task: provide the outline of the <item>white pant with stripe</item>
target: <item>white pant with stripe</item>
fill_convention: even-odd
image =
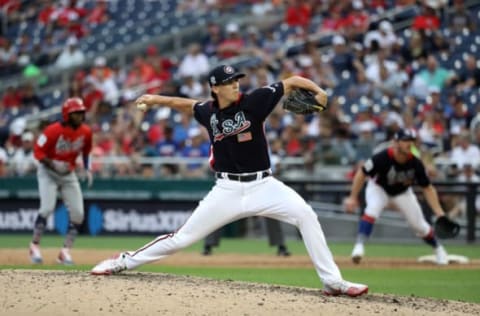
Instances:
[[[405,192],[395,196],[391,196],[386,193],[384,189],[373,180],[369,180],[367,184],[365,195],[366,195],[366,206],[364,214],[377,219],[388,204],[390,203],[405,216],[406,220],[418,236],[423,237],[427,236],[432,228],[425,219],[420,205],[416,196],[411,187],[406,190]]]
[[[217,179],[216,183],[209,193],[201,200],[191,216],[186,222],[176,233],[160,236],[148,244],[134,252],[130,252],[126,259],[127,268],[132,269],[141,265],[161,259],[202,239],[210,233],[227,224],[242,218],[253,216],[263,216],[273,218],[294,225],[299,229],[308,252],[312,260],[317,273],[324,284],[337,281],[342,279],[341,274],[328,247],[321,227],[316,214],[300,195],[280,181],[271,176],[262,179],[248,182],[241,182],[225,179]]]

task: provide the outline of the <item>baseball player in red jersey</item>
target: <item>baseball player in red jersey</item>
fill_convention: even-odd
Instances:
[[[439,202],[437,192],[427,176],[424,165],[421,160],[412,154],[411,149],[417,133],[413,130],[406,129],[397,131],[394,136],[393,145],[375,154],[363,164],[362,168],[357,171],[354,177],[350,195],[345,201],[346,212],[354,212],[358,205],[357,197],[365,182],[369,178],[365,192],[366,206],[364,213],[361,218],[358,229],[357,241],[352,252],[352,259],[354,263],[359,263],[364,255],[364,244],[370,236],[375,222],[385,207],[390,203],[405,216],[409,224],[420,237],[435,250],[437,264],[442,265],[448,264],[448,257],[444,248],[435,237],[432,227],[425,219],[421,207],[411,186],[417,184],[422,187],[426,200],[437,217],[444,216],[445,214]]]
[[[246,75],[237,72],[230,66],[222,65],[213,69],[208,77],[213,99],[201,102],[193,99],[156,95],[144,95],[136,100],[137,107],[142,110],[154,105],[166,106],[179,111],[192,113],[197,121],[207,129],[212,147],[211,166],[215,172],[216,182],[213,188],[200,202],[192,215],[178,231],[158,237],[151,242],[135,251],[121,253],[113,258],[102,261],[92,269],[91,273],[95,275],[108,275],[131,269],[163,258],[198,241],[219,228],[238,219],[253,216],[263,216],[273,218],[296,226],[301,233],[307,250],[324,287],[324,294],[358,296],[369,292],[366,285],[348,282],[343,279],[330,251],[316,214],[300,195],[273,176],[271,172],[268,145],[264,130],[266,117],[271,113],[282,97],[297,87],[313,91],[319,104],[327,104],[327,94],[311,80],[296,76],[254,90],[248,94],[240,93],[239,79]]]
[[[84,218],[84,211],[83,198],[78,178],[74,171],[77,157],[82,155],[89,186],[91,186],[93,178],[89,168],[90,162],[89,157],[92,146],[92,132],[89,126],[83,123],[85,119],[85,107],[81,98],[68,98],[62,106],[63,121],[54,123],[47,126],[37,140],[34,147],[34,155],[39,164],[37,172],[40,200],[39,213],[34,224],[33,237],[30,246],[30,258],[33,263],[42,263],[42,257],[39,246],[48,216],[53,212],[57,199],[58,190],[69,212],[70,222],[63,246],[57,258],[58,263],[69,265],[73,263],[70,251],[79,228]]]

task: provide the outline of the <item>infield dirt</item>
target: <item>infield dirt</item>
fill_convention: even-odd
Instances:
[[[480,315],[480,304],[389,295],[371,294],[359,298],[333,297],[324,296],[319,289],[257,284],[233,281],[220,281],[195,277],[130,271],[120,275],[104,277],[93,277],[86,272],[70,271],[23,270],[0,270],[0,315],[28,315],[43,316],[60,315],[64,316],[77,315],[234,315],[353,315]],[[308,256],[294,256],[287,258],[280,258],[273,256],[250,256],[229,254],[206,257],[191,253],[179,253],[163,260],[158,264],[192,266],[226,266],[243,267],[274,266],[305,267],[312,266]],[[387,267],[402,266],[431,269],[432,265],[417,263],[413,260],[400,261],[398,259],[381,258],[366,260],[365,265]],[[29,264],[27,252],[14,249],[1,249],[0,254],[0,264]],[[111,255],[103,251],[75,250],[73,254],[77,264],[93,264]],[[45,264],[54,264],[57,249],[44,249]],[[449,266],[448,268],[479,268],[480,262],[473,262],[468,265]],[[350,265],[348,258],[336,258],[341,268]]]

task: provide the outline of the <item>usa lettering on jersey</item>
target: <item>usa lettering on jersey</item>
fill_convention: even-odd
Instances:
[[[58,139],[56,143],[55,148],[57,153],[76,152],[77,152],[81,151],[84,145],[84,136],[82,136],[78,137],[75,141],[71,142],[63,137],[63,135],[61,135]]]
[[[399,183],[405,186],[409,186],[413,184],[415,179],[415,170],[412,169],[403,171],[396,171],[393,165],[389,170],[387,174],[388,185],[392,185],[397,184]]]
[[[234,119],[226,119],[220,124],[221,130],[218,127],[219,121],[215,113],[211,115],[210,119],[210,123],[212,131],[214,138],[214,142],[220,141],[226,137],[230,136],[235,135],[244,131],[251,126],[251,121],[247,120],[243,111],[239,111],[234,115]]]

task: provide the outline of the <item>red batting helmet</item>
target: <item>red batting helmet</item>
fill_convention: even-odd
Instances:
[[[86,110],[82,99],[77,97],[73,97],[75,98],[68,98],[64,103],[62,107],[62,114],[64,122],[67,122],[69,114],[75,112],[85,112]]]

